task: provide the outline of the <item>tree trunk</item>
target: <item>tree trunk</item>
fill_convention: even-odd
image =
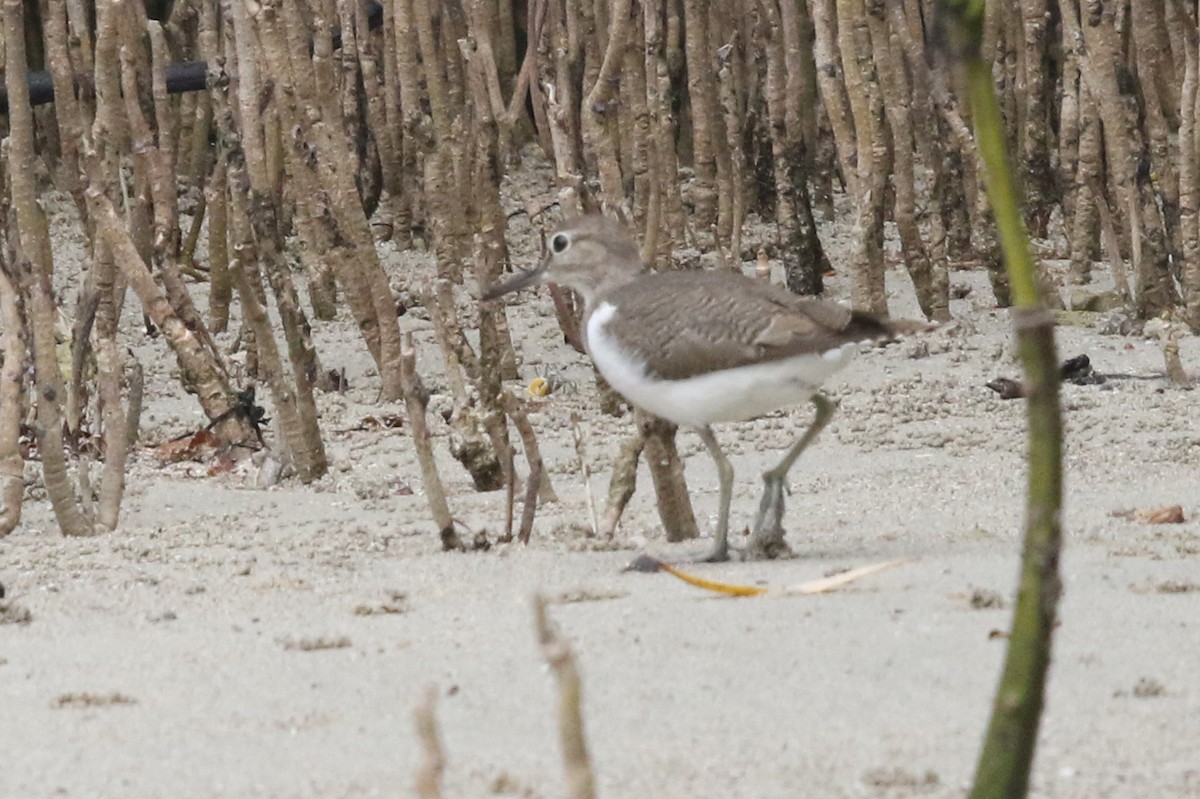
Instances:
[[[856,153],[855,123],[848,98],[844,67],[839,49],[839,26],[836,0],[811,0],[811,13],[815,32],[813,50],[816,67],[817,83],[822,103],[826,111],[832,132],[841,172],[847,195],[857,196],[858,175],[856,165],[857,158]]]
[[[677,425],[639,411],[635,411],[634,417],[644,438],[644,454],[654,485],[660,519],[664,527],[668,541],[675,542],[696,538],[699,534],[687,487],[683,465],[676,446]]]
[[[696,227],[710,231],[718,221],[717,172],[717,160],[714,124],[719,117],[716,99],[716,83],[712,60],[712,50],[709,45],[707,3],[702,0],[683,0],[685,33],[683,37],[687,61],[687,86],[690,103],[692,139],[692,163],[694,174],[694,183],[691,194],[695,208],[694,216]]]
[[[67,536],[89,535],[95,532],[93,525],[82,513],[69,479],[63,434],[62,400],[65,394],[65,386],[56,355],[55,330],[56,309],[52,289],[53,270],[47,220],[38,202],[35,181],[33,116],[29,98],[21,0],[3,0],[3,29],[5,35],[6,79],[9,101],[9,174],[13,209],[16,213],[17,275],[29,323],[37,392],[36,422],[45,486],[61,530]]]
[[[3,359],[0,363],[0,539],[12,532],[20,521],[24,491],[24,464],[19,447],[20,423],[23,409],[24,373],[27,362],[24,321],[20,312],[18,290],[7,262],[8,247],[5,234],[8,229],[7,199],[0,195],[0,355]],[[6,184],[5,167],[0,165],[0,185]]]
[[[838,44],[841,53],[847,94],[854,122],[857,164],[857,176],[854,194],[855,207],[853,231],[854,251],[851,292],[852,303],[856,309],[887,315],[887,300],[884,279],[885,272],[882,247],[886,185],[887,144],[884,137],[882,100],[877,76],[874,69],[872,43],[863,0],[837,0]]]
[[[907,75],[899,34],[891,30],[888,20],[882,16],[884,8],[873,9],[867,17],[874,49],[875,69],[882,82],[882,95],[892,137],[894,202],[893,214],[901,242],[903,258],[923,313],[930,319],[946,322],[950,317],[949,310],[948,279],[936,284],[928,252],[917,221],[914,123],[912,106],[913,90]]]
[[[1045,238],[1052,208],[1058,198],[1050,157],[1052,136],[1050,124],[1050,96],[1053,88],[1048,78],[1052,75],[1049,30],[1050,17],[1047,0],[1021,0],[1021,20],[1023,36],[1020,65],[1020,79],[1024,90],[1013,93],[1020,103],[1021,175],[1025,199],[1025,216],[1030,235],[1035,238]]]
[[[1118,77],[1117,68],[1125,62],[1118,25],[1124,30],[1128,20],[1118,19],[1121,9],[1106,5],[1095,10],[1091,6],[1082,26],[1087,51],[1080,66],[1085,85],[1097,100],[1103,125],[1108,167],[1116,185],[1123,211],[1127,220],[1136,287],[1138,313],[1143,318],[1150,318],[1171,307],[1177,299],[1169,269],[1169,250],[1163,218],[1150,184],[1149,165],[1148,143],[1137,123],[1136,98],[1129,80]]]

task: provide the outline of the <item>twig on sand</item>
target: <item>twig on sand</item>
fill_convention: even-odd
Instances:
[[[548,617],[546,598],[536,594],[533,599],[536,631],[543,658],[556,675],[559,685],[559,731],[568,789],[568,799],[595,799],[594,780],[584,734],[581,704],[581,681],[574,656],[569,645],[561,636]]]
[[[582,480],[584,485],[591,526],[591,533],[594,538],[599,532],[599,527],[595,501],[591,485],[591,473],[585,453],[585,447],[580,414],[572,411],[571,418],[571,426],[575,450]]]
[[[539,459],[531,461],[531,471],[527,481],[518,539],[520,543],[527,544],[530,538],[538,503],[538,492],[543,470],[543,462]]]
[[[414,717],[417,735],[421,745],[423,756],[417,770],[415,785],[417,796],[421,799],[441,799],[441,780],[445,765],[445,758],[438,731],[435,713],[436,699],[436,688],[431,685],[426,688],[424,699],[414,710]]]
[[[538,465],[537,470],[541,475],[536,482],[538,489],[537,497],[543,502],[557,502],[557,495],[549,479],[548,474],[544,467],[535,431],[528,418],[525,403],[505,388],[499,396],[498,402],[515,426],[521,439],[527,462],[532,473],[535,467],[535,461]]]
[[[607,505],[597,534],[610,540],[615,534],[617,526],[625,508],[635,492],[638,461],[644,448],[645,439],[639,430],[623,442],[613,467],[610,482]]]
[[[441,537],[443,549],[448,550],[461,548],[446,497],[443,483],[437,468],[431,439],[426,420],[426,412],[429,395],[416,369],[416,355],[411,332],[403,334],[401,345],[400,378],[413,442],[418,458],[422,481],[433,519]]]

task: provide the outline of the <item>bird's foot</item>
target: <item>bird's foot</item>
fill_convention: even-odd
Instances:
[[[730,559],[730,547],[727,541],[717,543],[711,550],[695,559],[695,562],[702,563],[714,563],[725,562]]]
[[[790,558],[795,554],[785,539],[785,532],[780,528],[770,534],[748,544],[743,553],[744,560],[769,560]]]
[[[746,550],[746,558],[759,559],[772,559],[789,556],[793,553],[784,539],[786,534],[782,524],[786,487],[782,478],[769,475],[764,477],[764,492]]]
[[[764,476],[764,491],[751,533],[751,543],[764,536],[777,534],[781,531],[785,500],[785,485],[782,479],[769,474]]]

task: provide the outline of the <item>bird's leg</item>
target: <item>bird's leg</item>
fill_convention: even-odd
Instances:
[[[700,559],[705,562],[719,562],[728,560],[729,555],[728,534],[728,524],[733,478],[733,467],[722,451],[714,435],[710,426],[706,425],[695,429],[716,465],[719,478],[719,506],[717,527],[714,536],[714,545],[711,551]]]
[[[829,422],[837,405],[821,394],[814,394],[812,400],[816,413],[813,421],[802,436],[796,441],[776,466],[763,474],[764,492],[754,524],[747,551],[753,555],[771,557],[786,549],[782,525],[786,479],[788,472],[798,458]]]

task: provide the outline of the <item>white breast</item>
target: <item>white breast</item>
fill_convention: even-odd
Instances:
[[[603,301],[590,316],[587,326],[588,351],[601,374],[612,387],[634,405],[677,424],[694,426],[751,419],[808,400],[827,378],[845,366],[855,353],[852,344],[818,355],[806,355],[719,371],[680,380],[665,380],[648,375],[644,359],[623,349],[606,328],[616,312],[616,307]]]

